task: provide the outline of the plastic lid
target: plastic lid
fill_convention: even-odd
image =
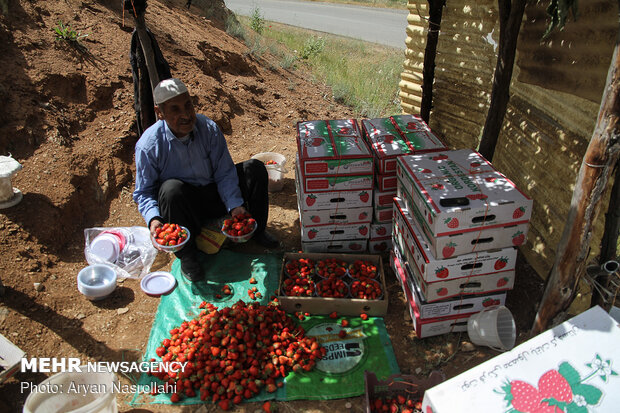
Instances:
[[[92,241],[90,246],[91,252],[102,260],[113,263],[118,259],[119,252],[119,240],[116,236],[109,234],[101,234]]]
[[[176,286],[176,281],[172,274],[168,272],[162,271],[157,271],[148,274],[142,279],[141,284],[141,288],[146,294],[154,296],[158,296],[170,292]]]

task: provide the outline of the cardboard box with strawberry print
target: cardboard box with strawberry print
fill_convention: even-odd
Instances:
[[[412,293],[407,283],[400,283],[407,301],[407,306],[413,323],[413,327],[418,338],[423,338],[456,332],[462,332],[467,331],[467,321],[471,314],[460,314],[441,317],[422,319],[420,312]],[[392,250],[390,258],[393,269],[398,278],[401,271],[402,273],[402,267]]]
[[[373,205],[377,207],[392,207],[393,198],[396,197],[396,185],[393,190],[383,191],[379,190],[375,188],[373,196],[374,196],[374,201]]]
[[[468,149],[464,149],[424,155],[409,155],[398,158],[397,172],[400,182],[405,188],[424,220],[432,237],[440,237],[472,229],[494,227],[505,224],[520,225],[529,222],[533,201],[522,192],[506,177],[494,169],[492,165],[478,153]]]
[[[303,177],[316,175],[327,176],[358,175],[372,175],[374,167],[372,154],[366,141],[362,138],[357,121],[353,119],[344,119],[342,120],[322,120],[299,122],[297,126],[297,134],[298,160]]]
[[[307,241],[301,241],[302,249],[305,253],[359,253],[367,250],[368,239],[352,239],[350,240],[344,240],[322,241],[317,242]]]
[[[368,141],[372,149],[377,165],[378,173],[386,175],[393,174],[396,169],[396,157],[401,155],[433,152],[447,149],[445,145],[433,134],[424,121],[420,117],[409,115],[396,115],[388,118],[368,119],[362,120],[363,135]]]
[[[512,289],[514,285],[515,274],[515,270],[502,271],[489,274],[473,276],[442,281],[428,282],[423,280],[416,266],[406,261],[405,260],[404,265],[407,274],[418,287],[421,297],[424,301],[429,303],[463,295],[476,295],[487,294],[506,291]]]
[[[380,223],[373,221],[370,228],[370,238],[373,239],[383,238],[387,236],[388,238],[391,234],[392,230],[392,222]]]
[[[435,258],[443,259],[465,254],[494,249],[501,249],[513,246],[519,246],[524,243],[529,226],[528,222],[517,224],[512,223],[474,228],[437,235],[431,232],[427,220],[421,214],[408,191],[408,186],[402,183],[400,176],[397,191],[398,197],[402,199],[407,209],[417,224],[418,229],[423,236]]]
[[[400,199],[396,198],[394,202],[394,224],[402,239],[402,246],[406,258],[409,263],[416,266],[422,277],[425,281],[430,282],[460,278],[472,275],[481,275],[513,269],[516,265],[517,251],[514,247],[481,251],[474,253],[461,255],[445,259],[437,260],[434,256],[429,245],[421,234],[417,225]]]
[[[301,241],[323,241],[338,240],[359,239],[368,238],[369,235],[370,223],[363,224],[330,224],[322,226],[301,227]]]
[[[301,219],[300,222],[303,227],[310,227],[337,224],[366,224],[371,223],[373,211],[371,206],[360,208],[341,208],[325,210],[306,211],[300,210]]]
[[[426,413],[514,412],[584,413],[593,412],[619,412],[620,400],[620,326],[601,307],[594,307],[551,329],[455,377],[427,390],[424,395],[422,410]]]
[[[384,253],[390,250],[392,246],[391,236],[380,238],[373,238],[369,239],[368,244],[368,248],[369,252],[373,254],[377,254]]]
[[[298,167],[296,169],[296,188],[298,196],[300,209],[304,211],[314,211],[327,209],[334,210],[344,208],[359,208],[372,206],[372,190],[353,190],[329,192],[307,192],[300,186],[299,173]]]
[[[395,273],[398,278],[400,283],[406,283],[417,308],[421,319],[425,319],[449,316],[454,315],[470,315],[481,311],[487,308],[494,306],[505,305],[506,292],[477,296],[462,296],[456,299],[452,299],[444,300],[432,303],[428,303],[422,299],[422,296],[416,284],[412,282],[411,278],[406,276],[406,272],[403,265],[407,260],[396,245],[393,251],[395,256],[395,262],[397,266]]]
[[[374,222],[383,223],[392,223],[393,211],[392,207],[378,207],[374,206],[373,209],[374,216],[373,220]]]

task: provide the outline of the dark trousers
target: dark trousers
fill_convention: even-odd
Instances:
[[[221,199],[215,183],[204,186],[195,186],[176,179],[171,179],[164,182],[159,189],[158,200],[161,215],[165,221],[179,224],[188,228],[191,235],[189,244],[176,254],[178,258],[189,252],[196,252],[195,240],[199,233],[203,224],[206,220],[223,216],[229,212]],[[268,194],[268,174],[263,162],[254,159],[236,164],[239,186],[247,210],[257,222],[256,235],[264,231],[267,223],[269,203]]]

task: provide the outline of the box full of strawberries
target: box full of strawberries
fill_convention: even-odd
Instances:
[[[444,381],[445,377],[443,373],[439,371],[432,371],[428,378],[419,378],[413,375],[395,374],[383,380],[378,380],[376,376],[373,372],[365,371],[365,381],[366,413],[398,412],[405,413],[417,413],[422,412],[422,398],[426,389],[430,388]]]
[[[363,313],[369,316],[383,316],[387,314],[388,298],[381,255],[318,253],[285,253],[284,255],[278,290],[278,298],[283,309],[290,313],[330,314],[336,312],[342,315],[359,316]]]

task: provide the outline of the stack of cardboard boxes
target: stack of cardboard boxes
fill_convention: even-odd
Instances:
[[[391,262],[409,302],[410,310],[417,336],[422,337],[467,330],[467,318],[489,306],[504,304],[506,293],[514,284],[517,247],[525,241],[533,202],[478,153],[470,150],[455,150],[430,154],[399,157],[397,163],[397,197],[394,203],[394,225],[392,234],[395,245]]]
[[[361,135],[357,121],[353,119],[343,120],[323,120],[299,122],[297,126],[297,143],[298,149],[296,167],[297,199],[300,219],[302,248],[304,252],[361,252],[366,250],[372,216],[373,186],[373,160],[369,147]]]
[[[408,154],[418,154],[446,150],[445,146],[430,130],[426,123],[420,117],[409,115],[398,115],[387,118],[371,119],[362,120],[362,131],[372,150],[376,170],[373,209],[373,220],[370,230],[369,252],[374,253],[386,252],[391,246],[391,235],[393,212],[392,200],[396,195],[397,184],[396,169],[396,161],[397,157]]]

